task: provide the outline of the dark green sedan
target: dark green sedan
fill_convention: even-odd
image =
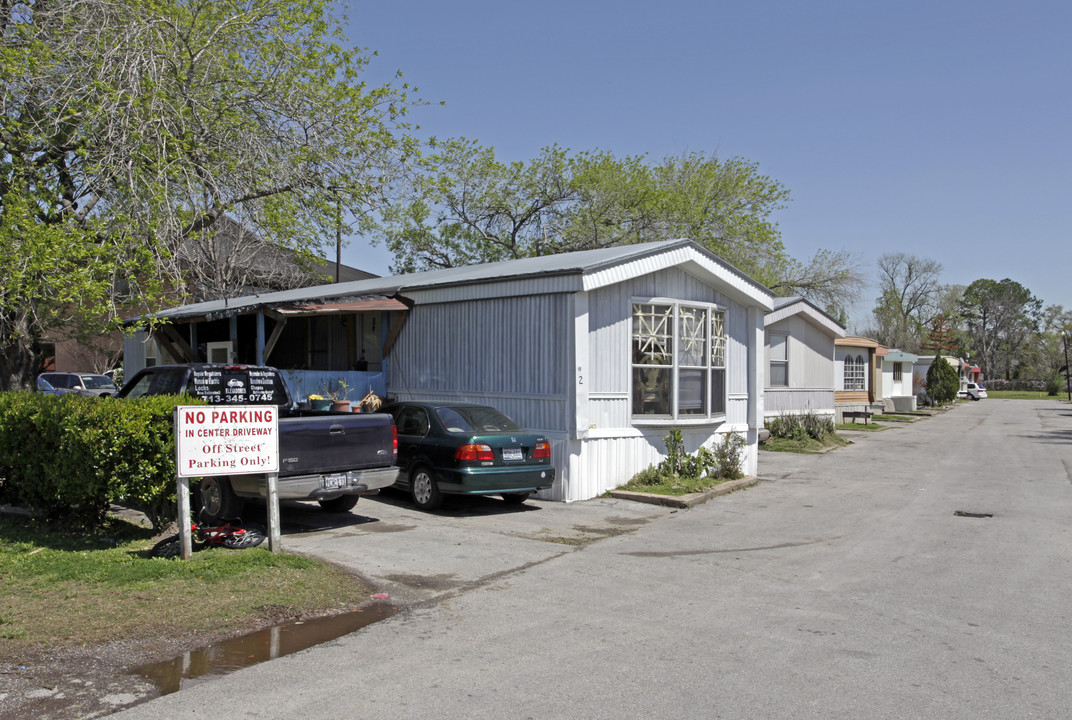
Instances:
[[[439,507],[445,494],[468,495],[501,495],[505,502],[515,504],[523,503],[533,492],[552,487],[555,471],[551,461],[551,446],[547,437],[526,431],[504,414],[491,407],[470,404],[411,402],[388,404],[381,409],[394,417],[398,438],[398,464],[400,471],[395,486],[409,491],[415,504],[422,509],[430,510]]]

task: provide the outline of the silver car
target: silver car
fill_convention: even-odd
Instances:
[[[100,374],[72,372],[52,372],[42,373],[38,377],[45,380],[54,388],[59,391],[74,392],[81,395],[106,397],[115,395],[119,389],[109,377]]]

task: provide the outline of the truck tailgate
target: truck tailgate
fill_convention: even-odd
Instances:
[[[392,420],[391,415],[372,413],[332,413],[321,415],[308,415],[281,418],[279,422],[280,442],[280,476],[336,472],[358,469],[390,466],[394,464]]]

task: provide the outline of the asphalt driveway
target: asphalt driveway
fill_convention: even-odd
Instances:
[[[990,400],[967,404],[921,422],[853,437],[854,445],[822,456],[762,453],[759,484],[686,511],[603,500],[509,512],[470,510],[424,517],[396,500],[361,502],[357,511],[369,520],[320,532],[293,521],[283,539],[287,547],[340,561],[394,592],[406,607],[399,614],[332,643],[256,666],[132,708],[118,718],[486,718],[759,717],[782,718],[1065,718],[1072,698],[1072,406],[1050,402]]]

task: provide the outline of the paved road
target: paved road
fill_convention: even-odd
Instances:
[[[1068,718],[1072,710],[1072,407],[1046,402],[992,400],[961,405],[949,413],[879,433],[854,435],[855,445],[820,457],[762,453],[759,485],[678,513],[602,500],[511,514],[484,511],[413,519],[403,504],[362,505],[370,521],[328,531],[288,534],[288,546],[311,544],[408,596],[411,605],[391,619],[312,650],[271,661],[133,708],[116,718],[526,718],[718,717],[819,718]],[[568,545],[537,538],[545,524],[561,535],[575,511],[582,527],[631,529],[586,544]],[[419,587],[411,570],[438,575],[438,588]],[[993,514],[989,519],[957,516],[956,511]],[[340,543],[362,550],[333,551]]]

